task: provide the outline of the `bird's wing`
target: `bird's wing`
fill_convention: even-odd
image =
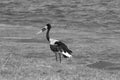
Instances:
[[[67,45],[66,45],[62,42],[61,41],[58,41],[54,43],[59,47],[59,49],[65,52],[67,52],[71,54],[72,52],[72,51],[68,49]]]

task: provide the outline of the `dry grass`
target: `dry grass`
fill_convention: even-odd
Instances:
[[[119,7],[120,1],[118,0],[0,0],[0,80],[119,80],[120,78],[120,53],[119,55],[120,33],[119,29],[120,15]],[[38,35],[34,34],[47,23],[51,23],[53,26],[51,33],[51,37],[61,40],[66,43],[73,52],[73,56],[72,60],[63,59],[61,64],[55,61],[54,53],[51,52],[47,41],[45,38],[45,34]]]

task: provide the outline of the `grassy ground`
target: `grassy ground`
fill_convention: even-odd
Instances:
[[[119,80],[120,78],[120,39],[120,12],[119,8],[120,0],[0,0],[0,80]],[[73,52],[73,59],[69,60],[63,58],[62,63],[56,62],[55,60],[54,53],[50,52],[49,45],[45,37],[45,32],[40,35],[36,35],[40,28],[41,28],[47,23],[51,23],[53,27],[50,34],[52,38],[61,40],[68,45]]]

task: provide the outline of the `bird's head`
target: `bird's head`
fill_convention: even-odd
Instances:
[[[47,25],[45,26],[38,32],[36,33],[39,34],[47,30],[50,30],[51,28],[51,24],[47,23],[49,24],[45,24]]]
[[[51,29],[51,24],[47,23],[49,24],[46,24],[47,29]]]

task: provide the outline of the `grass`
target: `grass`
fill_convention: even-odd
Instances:
[[[120,31],[119,25],[120,19],[119,0],[63,0],[7,0],[0,0],[0,79],[3,80],[119,80],[120,72],[120,63],[119,54],[120,50],[119,49],[120,39],[119,34],[120,36]],[[56,62],[55,60],[54,53],[50,52],[49,45],[45,37],[45,32],[40,35],[36,35],[40,28],[41,28],[47,23],[51,23],[53,27],[50,34],[52,38],[58,39],[66,43],[73,52],[73,59],[69,60],[63,58],[62,63]]]

